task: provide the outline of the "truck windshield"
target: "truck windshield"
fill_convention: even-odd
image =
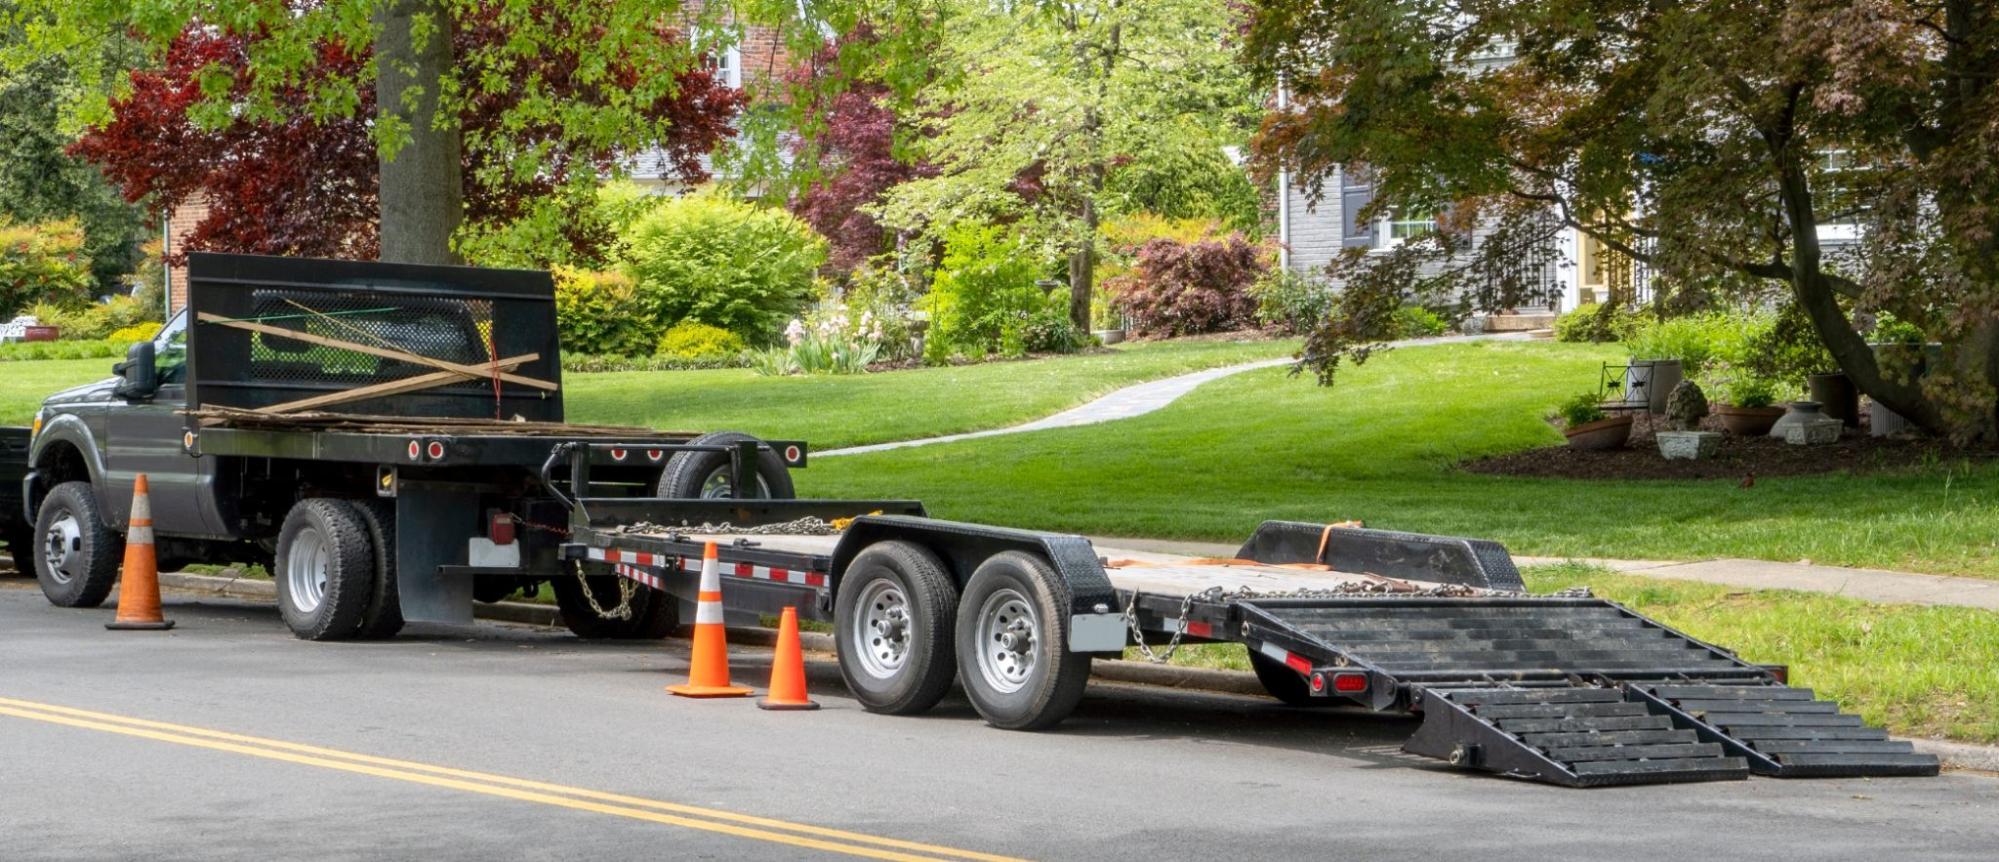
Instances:
[[[183,310],[171,319],[154,339],[155,351],[155,368],[158,381],[161,385],[184,384],[187,364],[187,313]]]

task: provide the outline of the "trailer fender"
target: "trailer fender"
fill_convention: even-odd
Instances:
[[[1005,551],[1022,551],[1044,557],[1071,590],[1068,649],[1081,653],[1121,653],[1126,644],[1126,627],[1114,590],[1093,547],[1084,537],[905,516],[873,515],[858,518],[845,530],[831,558],[830,579],[835,594],[847,567],[864,547],[886,540],[903,540],[926,547],[943,561],[961,590],[981,562]]]
[[[1236,556],[1267,564],[1324,563],[1339,571],[1364,572],[1397,578],[1499,590],[1524,591],[1524,582],[1505,547],[1493,541],[1276,520],[1262,522]]]

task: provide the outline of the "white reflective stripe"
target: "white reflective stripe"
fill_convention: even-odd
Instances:
[[[153,528],[149,526],[134,526],[129,529],[126,542],[136,544],[151,544],[155,542]]]
[[[150,501],[150,494],[136,496],[133,502],[129,520],[146,520],[150,521],[152,517]]]
[[[1263,654],[1280,662],[1286,662],[1290,653],[1266,641],[1258,643],[1258,651]]]
[[[718,562],[713,559],[704,559],[701,570],[701,575],[698,589],[703,592],[721,592],[721,587]]]
[[[724,610],[720,603],[701,602],[697,606],[695,624],[724,624]]]

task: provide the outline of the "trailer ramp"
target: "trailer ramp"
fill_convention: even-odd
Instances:
[[[1240,603],[1245,638],[1256,648],[1314,679],[1314,692],[1338,687],[1315,680],[1366,674],[1365,695],[1348,695],[1378,709],[1399,706],[1421,712],[1426,720],[1404,749],[1462,766],[1575,787],[1739,779],[1753,773],[1776,776],[1871,776],[1936,774],[1937,762],[1804,690],[1781,685],[1770,670],[1657,623],[1613,602],[1592,598],[1481,595],[1251,600]]]

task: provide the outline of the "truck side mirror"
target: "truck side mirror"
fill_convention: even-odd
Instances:
[[[125,361],[114,365],[113,372],[122,379],[115,389],[114,394],[125,399],[141,399],[151,397],[159,387],[155,365],[155,346],[150,340],[131,344]]]

